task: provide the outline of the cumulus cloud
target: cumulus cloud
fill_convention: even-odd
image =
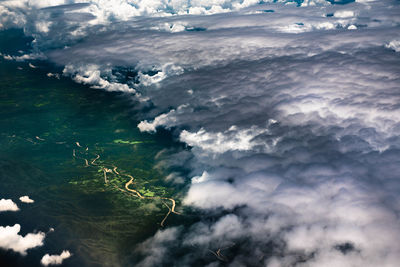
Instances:
[[[30,54],[25,54],[20,56],[12,55],[14,56],[8,55],[2,55],[4,59],[9,60],[13,60],[21,62],[21,61],[36,60],[45,60],[46,58],[46,56],[40,53],[32,53]],[[30,62],[29,65],[30,67],[33,66]]]
[[[157,74],[153,75],[150,75],[139,72],[139,82],[145,86],[147,86],[158,83],[165,79],[166,77],[174,75],[179,75],[183,73],[183,69],[179,66],[175,66],[171,63],[167,63],[162,66],[160,71],[157,71]]]
[[[9,211],[18,211],[19,209],[17,205],[10,199],[1,199],[0,202],[0,212]]]
[[[58,265],[62,264],[64,260],[72,256],[72,255],[68,250],[64,250],[60,255],[51,255],[47,254],[43,256],[41,260],[41,264],[45,266],[52,265]]]
[[[77,68],[72,65],[68,65],[64,68],[63,73],[65,75],[71,75],[75,81],[79,83],[91,85],[92,88],[98,89],[102,89],[113,92],[115,91],[129,93],[134,94],[137,92],[133,88],[129,87],[129,85],[116,82],[111,82],[101,77],[101,71],[98,65],[93,65],[82,67]],[[105,70],[102,72],[110,72],[110,70]]]
[[[170,111],[166,114],[162,114],[154,118],[154,120],[150,122],[146,120],[140,122],[138,125],[139,130],[143,132],[155,132],[157,127],[162,126],[169,128],[175,126],[177,121],[175,116],[178,114],[182,114],[186,108],[186,110],[188,109],[188,105],[183,104],[179,106],[176,110],[174,109]]]
[[[22,202],[25,203],[34,203],[34,200],[30,199],[29,196],[22,196],[18,199]]]
[[[398,40],[395,40],[391,41],[388,45],[387,43],[386,47],[392,49],[397,52],[400,52],[400,41]]]
[[[7,227],[0,226],[0,248],[13,251],[21,254],[22,255],[26,255],[28,250],[37,247],[42,246],[45,235],[43,232],[32,233],[28,233],[28,234],[24,236],[17,234],[21,231],[21,227],[18,223],[13,226],[5,226]]]
[[[230,150],[249,150],[260,144],[257,140],[253,140],[255,136],[263,134],[268,132],[268,129],[262,128],[252,127],[249,129],[242,130],[238,130],[236,126],[231,126],[230,128],[222,133],[221,132],[215,133],[208,133],[202,128],[197,133],[193,133],[183,130],[180,135],[180,140],[186,143],[190,146],[197,147],[201,148],[202,150],[209,151],[216,153],[223,153]]]
[[[165,181],[178,185],[190,180],[183,202],[192,221],[184,225],[161,230],[140,245],[135,252],[134,263],[143,266],[186,266],[199,265],[217,266],[222,262],[237,266],[396,266],[400,259],[399,198],[400,112],[398,38],[400,19],[398,15],[399,5],[396,1],[358,1],[345,5],[336,5],[323,1],[303,1],[300,6],[280,1],[269,4],[252,1],[202,1],[138,2],[133,6],[122,0],[111,4],[101,1],[91,1],[89,5],[66,5],[43,10],[27,16],[36,22],[27,26],[27,32],[35,36],[34,48],[57,64],[65,66],[63,74],[98,89],[131,93],[131,97],[140,100],[136,107],[141,121],[138,126],[140,131],[154,132],[161,127],[171,130],[174,137],[189,147],[165,159],[160,151],[157,166],[170,172]],[[47,29],[35,26],[40,20],[50,21]],[[6,10],[17,12],[8,5]],[[120,21],[116,25],[110,17]]]

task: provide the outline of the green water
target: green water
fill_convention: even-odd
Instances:
[[[69,249],[74,255],[65,262],[65,266],[130,266],[129,259],[138,243],[155,233],[168,210],[160,200],[141,199],[121,191],[129,178],[109,172],[105,181],[103,168],[111,169],[116,166],[118,172],[135,176],[135,184],[130,186],[146,196],[175,197],[179,210],[179,189],[162,182],[165,175],[156,165],[155,156],[162,150],[178,147],[167,134],[152,135],[140,133],[137,128],[136,114],[132,108],[135,104],[128,95],[92,89],[74,83],[67,78],[58,79],[49,77],[45,74],[55,69],[44,62],[34,62],[35,68],[29,67],[27,62],[8,61],[0,59],[0,198],[10,198],[19,205],[21,211],[0,213],[0,226],[21,224],[23,234],[37,230],[47,232],[51,226],[56,230],[46,236],[45,245],[28,251],[28,255],[24,257],[10,251],[0,250],[0,266],[37,266],[45,253],[60,254],[63,249]],[[22,32],[13,30],[0,33],[0,51],[4,54],[28,49],[30,40],[22,37]],[[32,204],[19,203],[18,198],[26,194],[36,201]],[[165,225],[173,225],[178,215],[170,215]],[[88,159],[88,167],[84,159]]]

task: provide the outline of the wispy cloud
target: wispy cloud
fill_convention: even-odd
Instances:
[[[34,200],[30,199],[29,196],[23,196],[19,198],[20,201],[24,203],[34,203]]]

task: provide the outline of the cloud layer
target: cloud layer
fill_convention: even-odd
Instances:
[[[158,165],[172,172],[166,179],[181,182],[185,175],[190,184],[183,202],[189,211],[193,209],[202,216],[189,225],[161,230],[139,246],[135,254],[135,264],[145,266],[218,266],[224,264],[236,266],[397,266],[400,259],[399,195],[400,153],[400,56],[399,51],[400,7],[397,1],[358,1],[345,5],[333,5],[324,1],[302,1],[300,5],[285,3],[260,3],[252,1],[190,1],[150,2],[120,0],[113,5],[100,1],[58,6],[32,11],[47,6],[45,2],[27,7],[10,1],[2,4],[13,24],[23,26],[35,39],[33,51],[64,67],[63,74],[97,89],[123,92],[134,100],[142,120],[138,126],[141,131],[155,132],[160,128],[170,128],[176,138],[187,145],[190,152],[178,153]],[[183,167],[187,172],[178,173]]]

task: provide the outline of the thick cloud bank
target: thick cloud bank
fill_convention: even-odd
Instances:
[[[64,73],[78,82],[111,91],[120,91],[136,100],[135,108],[142,111],[142,121],[138,126],[141,131],[155,132],[160,127],[172,130],[176,138],[188,145],[191,155],[183,151],[159,165],[173,171],[168,180],[183,177],[177,170],[184,167],[189,173],[190,185],[183,203],[202,214],[202,218],[189,226],[172,227],[162,230],[139,246],[136,252],[138,266],[217,266],[226,264],[234,266],[397,266],[400,261],[400,103],[400,5],[398,1],[358,1],[344,5],[335,5],[325,1],[308,1],[269,3],[253,1],[122,1],[91,1],[87,4],[59,1],[65,5],[43,8],[49,4],[41,1],[28,5],[11,1],[2,2],[3,25],[19,25],[35,38],[33,51],[29,55],[41,55],[64,67]]]
[[[69,251],[65,250],[59,255],[51,255],[47,254],[43,256],[41,260],[41,264],[45,266],[52,265],[58,265],[62,264],[63,261],[68,258],[71,257],[71,253]]]

